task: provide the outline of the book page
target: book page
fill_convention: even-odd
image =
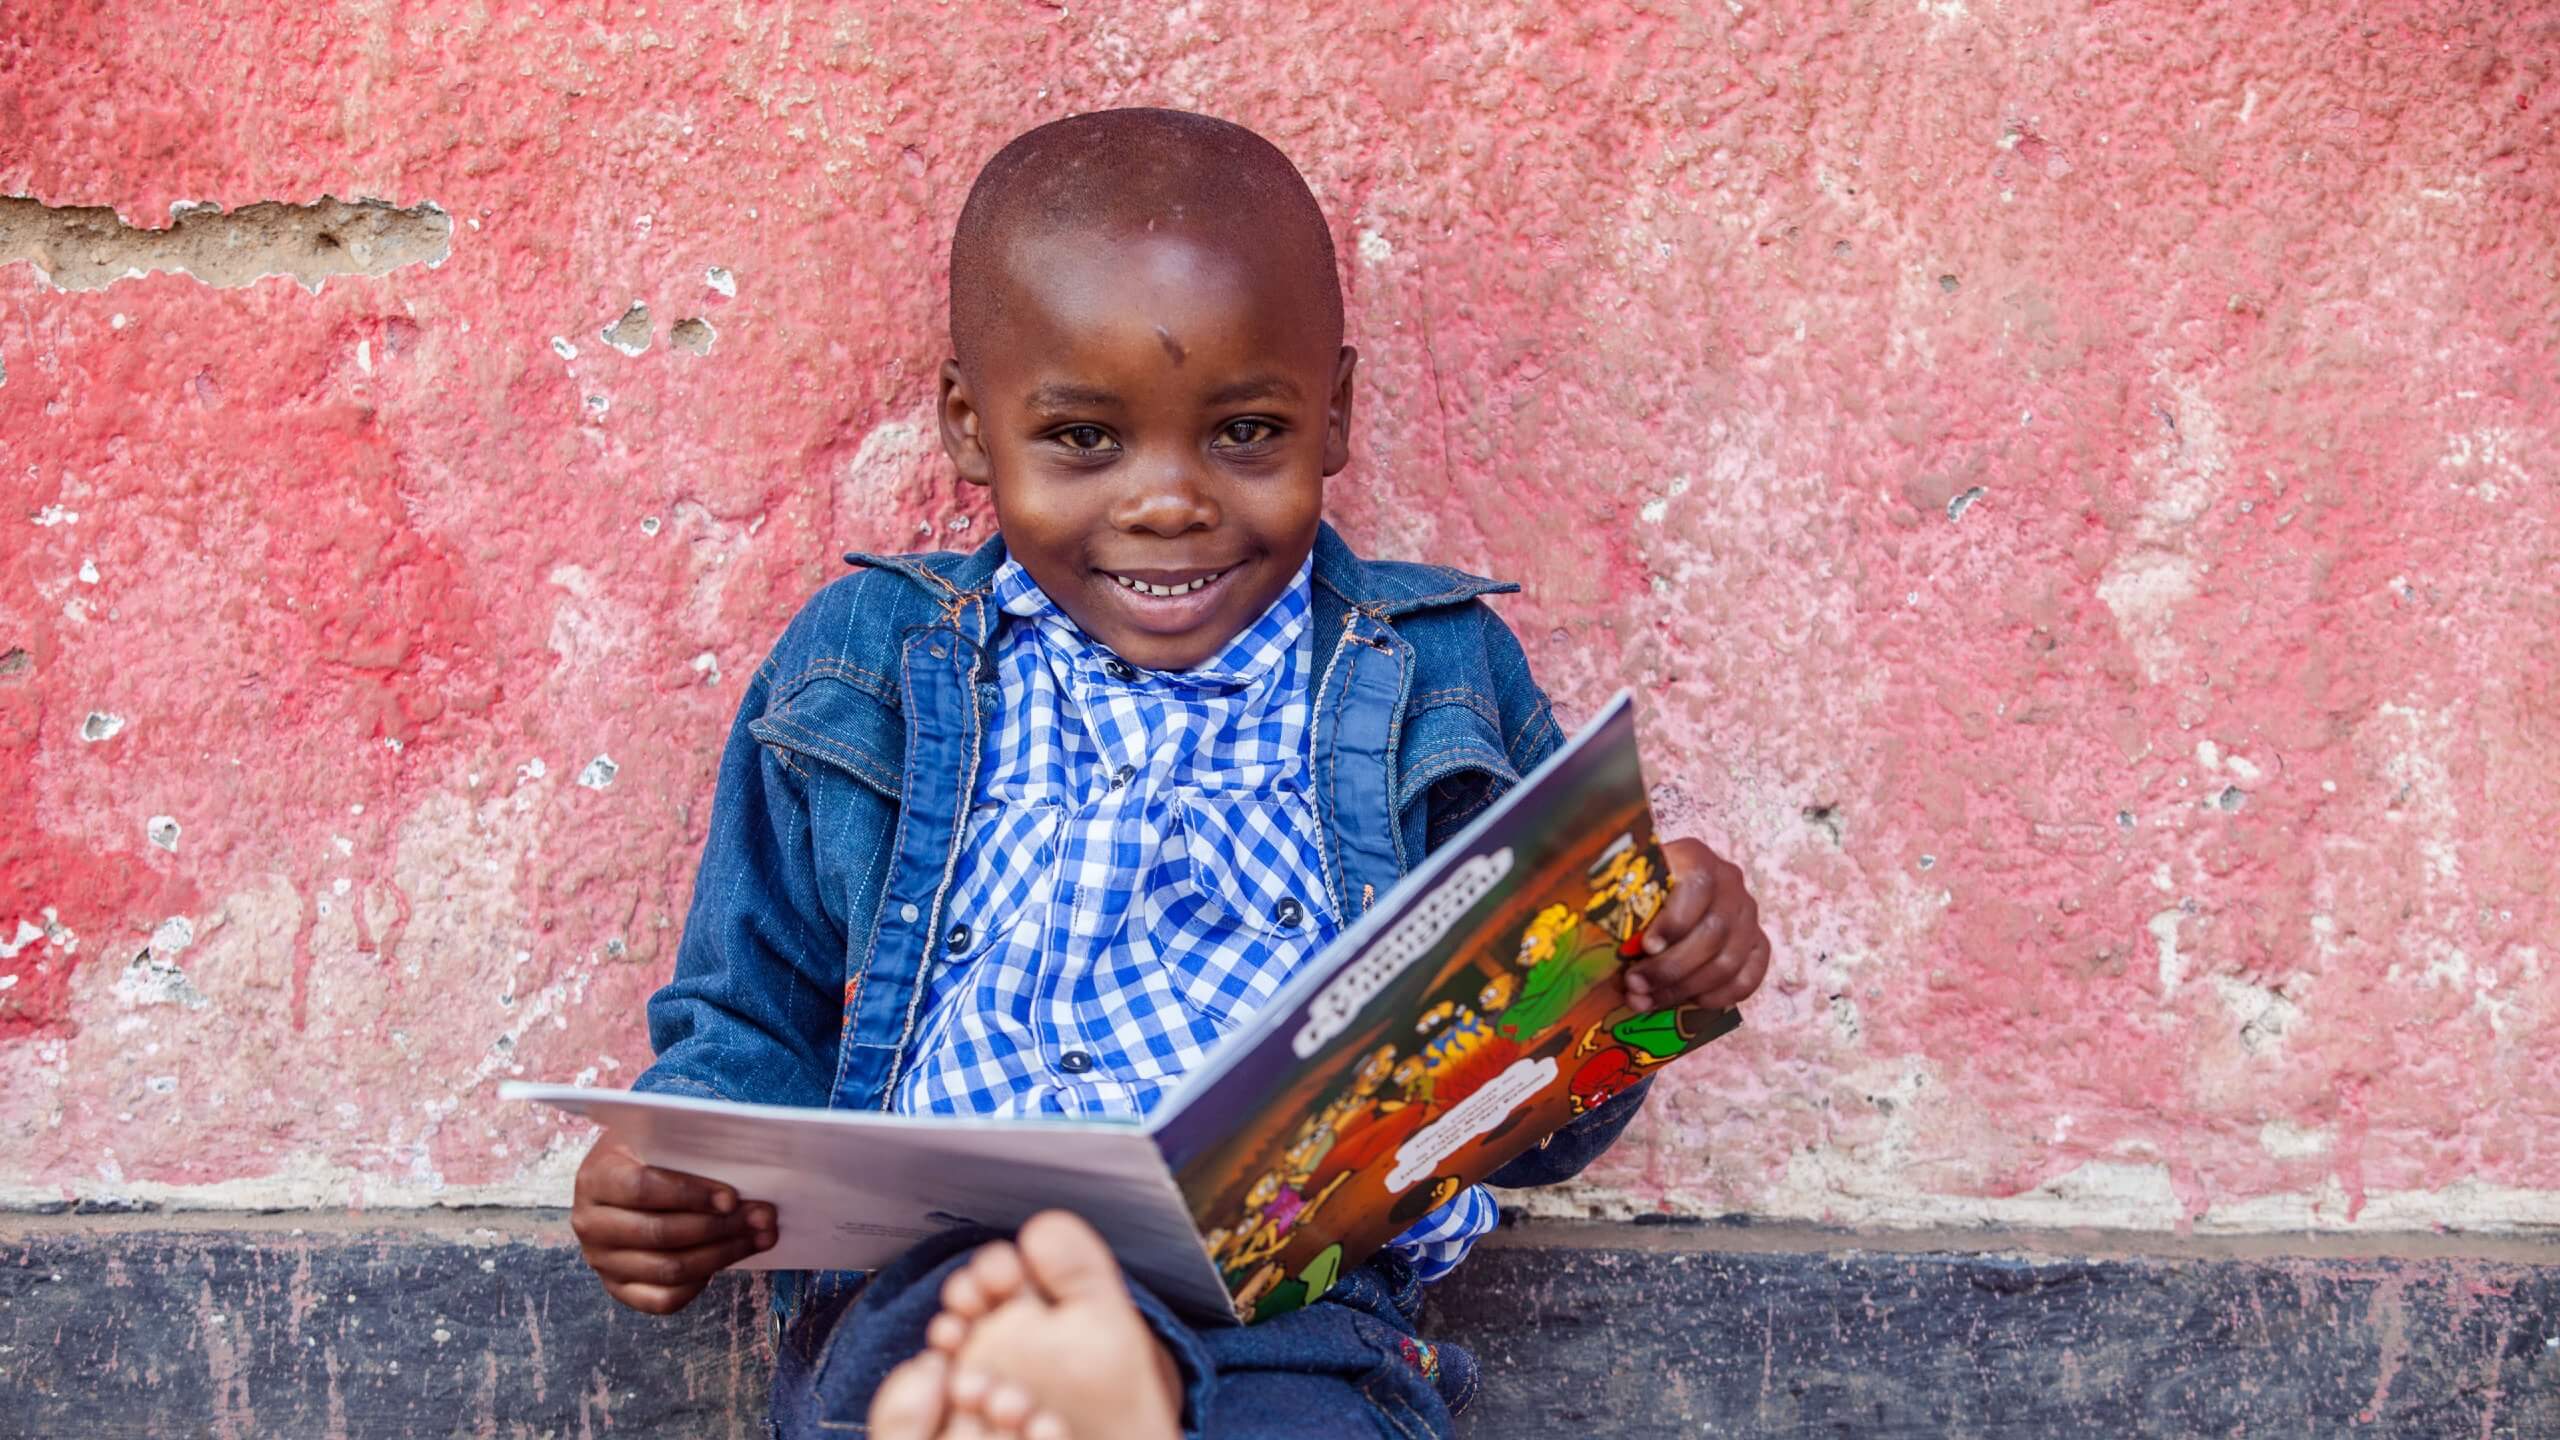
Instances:
[[[1625,1005],[1619,978],[1665,894],[1664,871],[1637,753],[1631,703],[1623,693],[1579,737],[1411,876],[1255,1019],[1251,1034],[1170,1101],[1155,1127],[1240,1318],[1264,1319],[1305,1304],[1417,1220],[1555,1131],[1739,1023],[1736,1013],[1685,1008],[1638,1013]]]
[[[501,1087],[501,1098],[546,1103],[609,1127],[631,1142],[649,1164],[719,1180],[778,1209],[779,1243],[741,1265],[751,1269],[870,1270],[930,1235],[969,1223],[1010,1230],[1044,1208],[1068,1208],[1097,1226],[1125,1267],[1170,1304],[1202,1318],[1225,1319],[1232,1313],[1160,1153],[1143,1129],[1127,1124],[930,1117],[733,1103],[687,1097],[511,1082]]]

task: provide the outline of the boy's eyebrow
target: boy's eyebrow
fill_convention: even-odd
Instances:
[[[1209,406],[1223,406],[1264,399],[1278,399],[1295,400],[1301,397],[1300,387],[1284,375],[1270,374],[1248,378],[1222,387],[1205,398]]]
[[[1112,407],[1119,403],[1119,396],[1110,390],[1057,382],[1041,384],[1031,391],[1025,402],[1028,408],[1039,411],[1069,411]]]

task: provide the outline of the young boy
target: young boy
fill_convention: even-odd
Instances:
[[[1361,561],[1319,520],[1325,480],[1348,464],[1354,377],[1330,235],[1310,192],[1281,152],[1239,126],[1179,112],[1125,109],[1050,123],[1009,143],[977,178],[954,235],[940,433],[962,476],[991,490],[1001,536],[975,553],[872,557],[809,602],[749,684],[729,745],[674,980],[649,1005],[658,1060],[634,1088],[751,1101],[937,1113],[1137,1117],[1417,861],[1562,742],[1514,638],[1479,597],[1509,588],[1436,566]],[[1482,1187],[1461,1192],[1305,1309],[1250,1327],[1192,1328],[1123,1276],[1089,1226],[1052,1212],[1012,1236],[946,1234],[874,1274],[777,1277],[775,1434],[1172,1440],[1175,1435],[1445,1435],[1473,1386],[1473,1360],[1414,1335],[1422,1284],[1446,1273],[1499,1217]],[[697,1177],[650,1169],[608,1132],[579,1170],[572,1224],[612,1296],[653,1314],[680,1309],[717,1271],[775,1243],[774,1208]],[[1732,1005],[1757,989],[1770,952],[1738,870],[1693,839],[1664,847],[1673,887],[1623,985],[1635,1006]],[[1636,1113],[1641,1087],[1593,1111],[1494,1177],[1506,1185],[1549,1183],[1580,1170]]]

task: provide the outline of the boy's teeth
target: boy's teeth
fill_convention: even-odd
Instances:
[[[1114,574],[1113,578],[1126,588],[1151,596],[1168,597],[1191,592],[1207,584],[1215,576],[1204,576],[1176,586],[1160,586]]]

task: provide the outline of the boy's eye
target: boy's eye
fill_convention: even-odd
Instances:
[[[1099,450],[1110,443],[1110,436],[1101,427],[1092,425],[1072,425],[1054,432],[1054,438],[1072,450]]]
[[[1257,419],[1241,419],[1232,421],[1221,427],[1219,439],[1232,446],[1247,447],[1264,443],[1278,435],[1277,427],[1266,421]]]

